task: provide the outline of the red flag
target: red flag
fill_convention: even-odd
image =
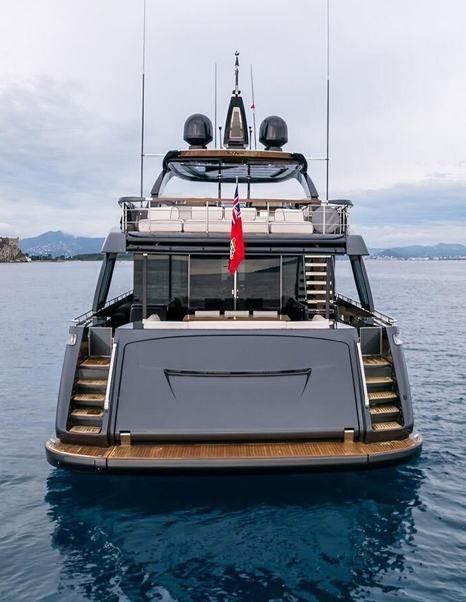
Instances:
[[[245,252],[243,232],[238,187],[237,185],[233,202],[230,241],[230,253],[228,269],[231,274],[234,274],[238,269],[241,262],[245,257]]]

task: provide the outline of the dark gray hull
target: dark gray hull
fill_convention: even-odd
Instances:
[[[169,327],[143,328],[140,322],[117,328],[114,334],[112,360],[108,359],[105,403],[99,413],[99,426],[77,432],[70,422],[76,387],[86,377],[103,375],[86,368],[82,360],[83,339],[89,334],[84,327],[71,327],[70,342],[67,346],[60,388],[55,440],[47,443],[47,458],[51,464],[71,468],[102,471],[144,471],[255,470],[363,468],[405,460],[419,451],[423,442],[419,435],[412,436],[413,423],[411,401],[404,357],[397,339],[397,327],[385,327],[385,345],[391,359],[393,379],[383,375],[379,378],[394,381],[392,396],[398,396],[400,421],[394,430],[378,430],[373,408],[367,403],[367,384],[358,349],[359,336],[357,328],[342,325],[334,329],[317,329],[291,326],[281,329],[263,327],[234,329]],[[225,448],[217,454],[215,446]],[[198,452],[204,444],[205,453]]]

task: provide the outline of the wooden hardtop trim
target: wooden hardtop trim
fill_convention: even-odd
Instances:
[[[280,151],[252,150],[241,149],[237,150],[231,149],[192,149],[188,150],[182,150],[177,157],[170,158],[170,161],[175,161],[179,158],[220,159],[234,159],[232,160],[248,159],[283,160],[299,162],[293,154],[288,152]]]

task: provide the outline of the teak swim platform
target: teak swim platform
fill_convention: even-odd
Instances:
[[[143,471],[161,472],[173,470],[199,470],[231,469],[242,470],[264,468],[273,469],[288,468],[340,468],[347,467],[364,468],[397,461],[410,456],[418,449],[422,442],[420,435],[414,435],[402,440],[371,443],[352,442],[318,442],[314,441],[251,443],[203,443],[181,444],[166,443],[127,445],[117,445],[105,448],[70,444],[54,441],[47,442],[47,451],[55,464],[66,467],[78,466],[83,469],[114,472]]]
[[[102,248],[103,259],[91,310],[76,318],[69,331],[59,389],[54,437],[45,443],[47,459],[52,465],[81,470],[136,472],[335,469],[363,469],[406,460],[420,451],[423,437],[414,432],[412,400],[402,342],[395,320],[376,310],[364,261],[369,252],[362,238],[350,230],[351,201],[320,199],[303,154],[282,151],[289,138],[284,120],[272,115],[261,123],[259,138],[265,150],[251,150],[245,108],[237,85],[238,65],[234,66],[236,78],[224,129],[223,148],[207,148],[212,141],[212,123],[202,114],[191,115],[185,123],[184,138],[190,149],[168,152],[148,197],[122,197],[120,230],[109,234]],[[246,255],[233,276],[229,273],[233,193],[237,186]],[[111,299],[109,293],[123,253],[131,259],[131,289]],[[357,301],[340,293],[338,268],[344,258],[351,267]],[[172,191],[181,181],[189,182],[189,196]],[[291,183],[299,192],[290,195]]]

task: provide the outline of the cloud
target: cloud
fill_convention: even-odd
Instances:
[[[126,193],[135,194],[138,187],[138,149],[137,130],[133,123],[108,120],[83,108],[74,100],[69,87],[49,79],[43,79],[23,85],[11,85],[0,93],[0,177],[0,221],[5,222],[10,232],[13,223],[22,236],[37,233],[38,229],[58,227],[69,231],[92,232],[102,225],[116,205],[116,198]]]
[[[31,235],[52,228],[83,234],[102,234],[118,220],[117,197],[138,191],[142,3],[114,0],[111,4],[92,1],[23,0],[4,7],[0,26],[0,219],[2,231]],[[462,30],[466,16],[466,4],[461,0],[451,0],[446,9],[435,0],[424,0],[421,12],[417,4],[396,0],[331,2],[331,65],[330,196],[355,200],[354,223],[375,239],[386,228],[384,236],[399,240],[402,231],[437,242],[435,222],[451,237],[461,236],[465,215],[463,191],[466,181],[465,124],[466,84],[458,75],[464,68],[466,40]],[[325,1],[294,0],[293,9],[285,11],[280,0],[264,2],[237,0],[233,11],[230,0],[192,0],[180,3],[148,2],[146,70],[146,151],[158,153],[184,145],[181,134],[186,115],[200,111],[213,117],[213,66],[218,63],[219,125],[223,122],[232,84],[233,51],[240,49],[240,83],[247,108],[250,103],[249,65],[253,62],[258,123],[268,114],[281,114],[288,122],[290,141],[286,150],[322,157],[325,147]],[[316,161],[309,166],[319,192],[325,190],[325,163]],[[151,159],[146,161],[146,192],[161,162]]]
[[[388,246],[410,244],[432,244],[442,242],[466,243],[466,181],[458,181],[437,175],[417,183],[400,183],[392,187],[376,190],[355,191],[351,197],[355,204],[353,211],[353,221],[356,230],[364,234],[370,246]]]

